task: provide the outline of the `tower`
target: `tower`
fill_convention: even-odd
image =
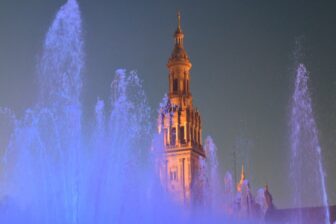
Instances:
[[[196,198],[201,190],[202,185],[199,180],[200,172],[205,155],[202,145],[202,131],[200,113],[193,107],[192,100],[192,96],[190,90],[190,70],[192,65],[185,49],[183,45],[184,35],[181,28],[181,18],[180,13],[177,14],[178,22],[177,29],[174,34],[175,43],[173,51],[168,61],[167,67],[168,69],[169,91],[167,103],[159,113],[158,131],[163,134],[164,142],[164,156],[162,164],[160,168],[160,174],[162,182],[174,198],[184,203],[189,203],[191,197]]]

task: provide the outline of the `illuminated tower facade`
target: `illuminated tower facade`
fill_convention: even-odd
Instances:
[[[200,114],[192,103],[192,96],[190,90],[190,70],[192,65],[183,45],[184,35],[181,28],[181,20],[179,12],[178,14],[178,26],[174,35],[175,45],[172,53],[167,65],[169,73],[168,77],[169,83],[169,91],[167,103],[161,110],[159,114],[158,131],[163,134],[164,142],[164,157],[160,169],[160,174],[162,182],[169,192],[178,200],[184,203],[189,203],[189,200],[201,192],[202,183],[199,182],[200,178],[202,166],[202,162],[205,158],[205,154],[202,145],[202,130]]]

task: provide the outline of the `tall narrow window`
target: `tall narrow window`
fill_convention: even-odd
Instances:
[[[193,129],[193,140],[196,144],[197,135],[196,137],[196,131],[197,130]]]
[[[189,91],[189,80],[186,80],[186,93],[190,92]]]
[[[176,128],[172,128],[171,133],[171,137],[170,141],[171,145],[176,145]]]
[[[173,92],[176,93],[177,93],[178,89],[178,81],[179,80],[175,79],[173,81]]]
[[[182,127],[184,126],[180,127],[179,133],[179,137],[181,144],[185,144],[185,140],[184,127]]]
[[[190,126],[191,125],[187,124],[186,129],[187,134],[186,135],[186,141],[189,142],[190,140]]]

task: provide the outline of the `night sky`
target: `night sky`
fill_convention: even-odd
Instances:
[[[289,126],[290,100],[293,89],[295,62],[293,55],[296,40],[300,39],[304,54],[300,59],[307,67],[310,72],[310,86],[315,116],[320,133],[320,138],[325,166],[330,203],[336,204],[336,39],[336,2],[331,0],[320,1],[288,0],[274,1],[230,0],[206,1],[202,0],[138,1],[124,0],[120,1],[78,0],[82,12],[85,44],[86,62],[84,74],[83,102],[86,116],[91,116],[97,96],[109,100],[110,83],[117,68],[135,69],[144,81],[144,88],[153,112],[153,122],[155,122],[157,107],[168,87],[168,73],[166,64],[173,48],[173,34],[177,26],[176,15],[177,8],[182,12],[182,28],[185,35],[184,43],[193,65],[191,72],[191,87],[194,103],[201,113],[203,124],[203,138],[211,134],[219,150],[219,158],[222,171],[233,170],[233,151],[236,151],[237,172],[240,172],[240,164],[244,161],[247,167],[247,174],[252,183],[253,192],[268,182],[276,206],[281,207],[289,207],[290,197],[289,166],[290,158]],[[0,107],[10,107],[20,118],[26,109],[35,104],[37,92],[36,62],[42,50],[43,39],[58,9],[65,1],[55,0],[51,1],[39,0],[20,1],[16,0],[0,0]]]

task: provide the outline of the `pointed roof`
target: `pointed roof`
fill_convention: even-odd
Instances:
[[[176,31],[175,34],[180,33],[182,33],[181,26],[181,16],[180,11],[177,11],[178,26]]]
[[[191,66],[191,65],[188,54],[187,53],[185,50],[183,45],[184,35],[182,31],[181,24],[181,15],[179,11],[177,13],[177,19],[178,21],[177,28],[174,34],[175,44],[173,51],[170,58],[169,57],[168,66],[169,68],[171,65],[178,64],[182,63],[188,65],[190,68]]]
[[[242,188],[242,186],[246,178],[244,168],[244,163],[242,163],[241,176],[239,183],[237,185],[237,191],[240,192],[241,192]]]
[[[245,180],[245,174],[244,167],[244,163],[242,163],[241,176],[241,181],[244,180]]]

